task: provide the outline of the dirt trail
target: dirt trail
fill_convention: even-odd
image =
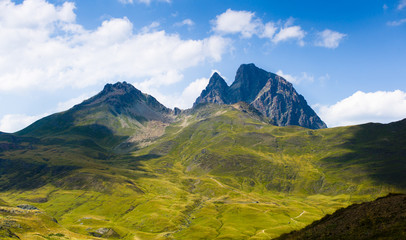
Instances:
[[[294,220],[300,217],[305,213],[307,212],[303,210],[304,211],[297,216],[293,218],[290,218],[291,220],[296,222],[298,221]]]

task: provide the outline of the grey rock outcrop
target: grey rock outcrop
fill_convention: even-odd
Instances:
[[[327,128],[326,124],[320,119],[314,111],[307,103],[303,96],[297,93],[292,84],[287,81],[282,77],[259,68],[252,64],[242,64],[237,71],[234,83],[229,87],[221,76],[216,73],[212,76],[208,85],[194,104],[194,106],[201,103],[233,104],[239,102],[245,102],[254,107],[265,116],[271,119],[272,123],[279,126],[296,125],[312,129]]]
[[[209,81],[209,83],[206,88],[202,91],[201,95],[197,98],[194,104],[194,106],[198,105],[196,104],[207,103],[228,104],[230,102],[228,98],[228,92],[229,88],[227,84],[223,78],[216,72],[212,75],[212,76]]]

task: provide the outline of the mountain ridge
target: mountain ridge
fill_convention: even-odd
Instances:
[[[293,230],[298,230],[340,208],[377,198],[392,192],[405,192],[406,119],[388,124],[370,124],[315,130],[298,126],[277,126],[270,124],[270,119],[251,104],[243,101],[231,104],[204,103],[183,111],[173,111],[126,83],[107,84],[100,93],[67,111],[46,117],[31,125],[26,131],[15,134],[0,134],[0,238],[11,239],[94,239],[95,234],[104,238],[129,240],[140,239],[271,239]],[[280,79],[267,80],[259,97],[273,102],[284,89],[294,87]],[[210,82],[219,89],[226,87],[219,74]],[[26,210],[18,207],[27,204],[39,210]],[[300,100],[300,95],[292,91],[290,98]],[[143,116],[141,109],[146,109],[154,113]]]
[[[225,82],[217,73],[213,74],[208,85],[202,92],[200,96],[195,100],[194,106],[201,103],[233,104],[241,101],[250,104],[258,110],[265,116],[270,118],[272,123],[278,126],[296,125],[312,129],[327,128],[326,124],[319,118],[315,112],[307,103],[303,96],[297,93],[292,84],[282,77],[259,68],[252,63],[248,64],[243,64],[238,68],[234,82],[229,87]],[[215,80],[220,81],[221,78],[223,84],[213,84]]]

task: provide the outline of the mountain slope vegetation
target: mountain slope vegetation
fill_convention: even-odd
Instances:
[[[100,238],[119,239],[270,239],[291,231],[300,229],[324,216],[351,204],[374,199],[392,192],[404,192],[406,188],[404,173],[406,169],[406,120],[388,124],[373,124],[316,130],[295,126],[280,127],[269,124],[270,120],[251,105],[241,102],[230,105],[198,104],[194,108],[175,113],[125,84],[119,83],[107,87],[100,94],[69,110],[43,119],[15,134],[0,133],[0,236],[5,239],[96,239]],[[151,112],[143,118],[138,117],[145,110],[134,111],[138,105]],[[38,209],[20,209],[25,203]]]

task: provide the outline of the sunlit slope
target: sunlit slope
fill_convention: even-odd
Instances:
[[[169,166],[176,163],[181,163],[185,173],[198,176],[208,174],[215,175],[247,191],[273,191],[299,194],[312,194],[319,193],[328,194],[377,192],[377,187],[389,187],[405,189],[406,183],[403,178],[403,174],[406,169],[406,142],[405,138],[406,128],[406,120],[386,125],[374,124],[319,130],[311,130],[295,126],[277,127],[268,124],[265,119],[253,112],[239,109],[241,105],[228,106],[206,105],[197,110],[182,121],[167,128],[167,136],[161,139],[159,143],[134,154],[141,156],[153,156],[157,160],[149,160],[150,164],[165,164]]]
[[[2,173],[0,198],[9,209],[24,203],[36,206],[48,216],[57,220],[57,227],[50,222],[43,231],[34,227],[19,229],[8,227],[4,228],[23,239],[75,239],[78,235],[88,239],[104,229],[110,229],[101,238],[142,239],[269,239],[305,226],[329,213],[355,202],[370,200],[389,192],[405,190],[405,181],[402,177],[406,167],[405,121],[385,125],[374,124],[319,130],[311,130],[299,127],[278,127],[268,124],[268,120],[246,104],[229,105],[202,105],[178,115],[172,124],[167,127],[164,135],[145,144],[136,144],[133,152],[113,151],[120,140],[109,146],[109,138],[100,143],[97,136],[82,135],[84,140],[93,141],[91,145],[53,141],[48,135],[17,136],[4,134],[0,135]],[[0,211],[0,217],[23,224],[32,220],[29,216],[23,219],[15,215],[8,215]],[[69,136],[71,132],[66,130],[65,135]]]

